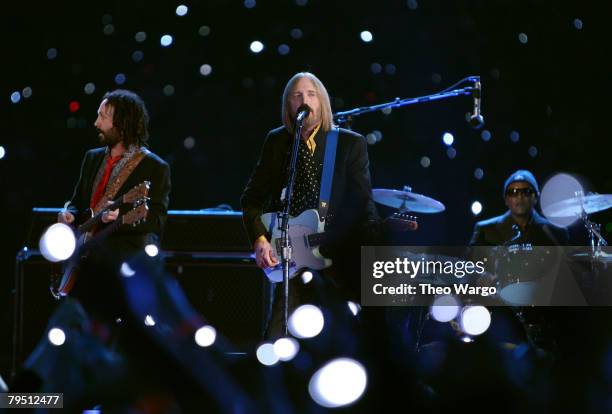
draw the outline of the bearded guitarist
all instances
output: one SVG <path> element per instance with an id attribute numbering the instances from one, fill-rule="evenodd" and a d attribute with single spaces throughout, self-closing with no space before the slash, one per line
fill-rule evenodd
<path id="1" fill-rule="evenodd" d="M 308 107 L 299 143 L 296 174 L 290 214 L 295 217 L 308 210 L 318 210 L 321 217 L 325 219 L 326 241 L 320 245 L 319 253 L 333 261 L 332 267 L 323 270 L 325 278 L 340 286 L 343 292 L 354 299 L 359 298 L 360 270 L 360 246 L 371 242 L 378 237 L 382 227 L 372 196 L 366 139 L 353 131 L 334 127 L 329 95 L 323 83 L 312 73 L 302 72 L 293 76 L 286 85 L 282 99 L 282 126 L 270 131 L 265 140 L 261 154 L 241 198 L 244 224 L 253 247 L 258 267 L 268 269 L 277 266 L 281 260 L 272 244 L 270 230 L 261 219 L 262 213 L 282 211 L 285 186 L 297 112 Z M 265 336 L 271 339 L 282 335 L 282 283 L 276 283 L 272 315 Z M 289 311 L 307 300 L 307 293 L 300 292 L 303 285 L 296 276 L 290 283 Z M 332 163 L 334 168 L 325 180 L 324 161 L 332 139 L 336 142 Z M 327 203 L 320 196 L 323 181 L 331 181 L 331 193 Z M 332 130 L 336 131 L 336 138 L 330 138 Z"/>
<path id="2" fill-rule="evenodd" d="M 138 186 L 147 183 L 148 187 L 147 212 L 146 219 L 134 226 L 120 226 L 102 242 L 102 248 L 96 250 L 112 256 L 113 261 L 117 262 L 141 251 L 148 244 L 158 245 L 166 218 L 170 191 L 170 173 L 169 164 L 147 149 L 149 116 L 143 100 L 136 94 L 127 90 L 115 90 L 105 94 L 98 109 L 98 114 L 95 124 L 102 147 L 90 150 L 84 155 L 79 178 L 72 197 L 58 217 L 59 222 L 76 226 L 94 215 L 99 215 L 101 222 L 90 231 L 93 237 L 135 207 L 129 203 L 112 210 L 106 208 L 114 200 Z"/>

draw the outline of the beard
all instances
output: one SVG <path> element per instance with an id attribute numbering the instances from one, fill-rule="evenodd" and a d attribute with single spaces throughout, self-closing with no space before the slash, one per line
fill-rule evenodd
<path id="1" fill-rule="evenodd" d="M 122 141 L 119 133 L 113 128 L 105 132 L 98 129 L 98 137 L 101 144 L 107 146 L 112 147 Z"/>

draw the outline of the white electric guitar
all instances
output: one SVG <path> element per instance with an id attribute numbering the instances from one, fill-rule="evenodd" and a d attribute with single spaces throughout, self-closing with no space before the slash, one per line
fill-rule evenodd
<path id="1" fill-rule="evenodd" d="M 289 274 L 290 279 L 300 270 L 305 268 L 315 270 L 320 270 L 331 266 L 332 261 L 320 254 L 319 247 L 325 239 L 324 227 L 326 221 L 321 221 L 317 209 L 312 209 L 302 212 L 298 217 L 289 217 L 289 237 L 292 248 L 292 259 L 290 263 Z M 271 244 L 277 258 L 282 258 L 281 232 L 279 226 L 277 213 L 266 213 L 261 216 L 261 220 L 271 236 Z M 406 215 L 402 213 L 397 213 L 386 219 L 395 228 L 401 228 L 407 230 L 415 230 L 418 226 L 415 217 Z M 283 273 L 282 262 L 275 266 L 263 270 L 271 282 L 283 282 Z"/>

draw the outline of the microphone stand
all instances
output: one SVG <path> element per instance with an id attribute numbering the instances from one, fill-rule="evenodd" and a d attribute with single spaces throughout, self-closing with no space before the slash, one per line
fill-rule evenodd
<path id="1" fill-rule="evenodd" d="M 285 193 L 285 201 L 283 211 L 278 213 L 279 230 L 281 231 L 281 259 L 283 271 L 283 286 L 284 290 L 283 295 L 284 302 L 283 307 L 284 312 L 283 321 L 283 330 L 284 336 L 288 336 L 288 312 L 289 290 L 289 271 L 292 258 L 292 250 L 291 241 L 289 237 L 289 215 L 293 193 L 293 189 L 296 173 L 298 150 L 303 124 L 303 120 L 297 120 L 290 161 L 289 170 Z"/>
<path id="2" fill-rule="evenodd" d="M 445 99 L 458 96 L 467 95 L 473 95 L 479 91 L 477 86 L 471 87 L 465 87 L 460 89 L 448 90 L 466 81 L 473 82 L 480 82 L 480 76 L 470 76 L 463 79 L 445 90 L 434 94 L 413 98 L 407 98 L 401 99 L 398 97 L 393 101 L 377 105 L 361 107 L 346 111 L 336 113 L 332 116 L 338 125 L 349 123 L 349 130 L 354 117 L 362 114 L 385 109 L 423 103 L 432 101 Z"/>

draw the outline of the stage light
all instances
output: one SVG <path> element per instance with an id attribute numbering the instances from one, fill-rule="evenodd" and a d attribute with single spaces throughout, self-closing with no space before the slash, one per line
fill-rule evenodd
<path id="1" fill-rule="evenodd" d="M 55 223 L 48 228 L 43 234 L 39 243 L 40 252 L 46 260 L 53 262 L 57 262 L 65 260 L 71 257 L 75 250 L 76 246 L 76 239 L 72 228 L 65 224 L 61 223 Z"/>
<path id="2" fill-rule="evenodd" d="M 274 350 L 274 346 L 270 343 L 264 343 L 257 348 L 256 355 L 257 358 L 260 363 L 266 366 L 270 366 L 274 365 L 278 363 L 279 359 Z"/>
<path id="3" fill-rule="evenodd" d="M 348 405 L 353 403 L 359 399 L 365 391 L 367 386 L 367 374 L 363 365 L 357 361 L 349 358 L 338 358 L 331 361 L 315 372 L 310 381 L 308 387 L 309 393 L 315 402 L 320 405 L 327 408 L 334 408 Z"/>
<path id="4" fill-rule="evenodd" d="M 199 71 L 202 76 L 207 76 L 211 74 L 212 72 L 212 66 L 208 64 L 203 64 L 202 66 L 201 64 Z"/>
<path id="5" fill-rule="evenodd" d="M 423 168 L 427 168 L 431 165 L 431 161 L 429 157 L 425 156 L 423 156 L 420 161 L 420 163 Z"/>
<path id="6" fill-rule="evenodd" d="M 389 106 L 384 108 L 380 111 L 385 115 L 388 115 L 392 113 L 393 108 Z"/>
<path id="7" fill-rule="evenodd" d="M 250 9 L 254 8 L 256 5 L 256 1 L 254 0 L 244 0 L 243 4 L 245 8 Z"/>
<path id="8" fill-rule="evenodd" d="M 577 18 L 573 20 L 573 23 L 574 27 L 578 30 L 582 30 L 583 26 L 583 23 L 581 19 Z"/>
<path id="9" fill-rule="evenodd" d="M 78 111 L 80 107 L 80 106 L 79 102 L 75 101 L 71 101 L 69 104 L 69 108 L 70 112 L 74 113 Z"/>
<path id="10" fill-rule="evenodd" d="M 195 140 L 192 136 L 185 138 L 184 143 L 184 147 L 189 150 L 194 148 L 195 144 Z"/>
<path id="11" fill-rule="evenodd" d="M 457 151 L 452 147 L 448 147 L 446 152 L 449 159 L 453 159 L 456 157 L 457 153 Z"/>
<path id="12" fill-rule="evenodd" d="M 441 322 L 448 322 L 456 318 L 459 313 L 460 309 L 460 305 L 458 299 L 451 295 L 443 295 L 435 298 L 431 307 L 430 308 L 430 313 L 434 320 Z"/>
<path id="13" fill-rule="evenodd" d="M 144 58 L 144 54 L 141 50 L 137 50 L 132 53 L 132 60 L 137 63 L 142 61 Z"/>
<path id="14" fill-rule="evenodd" d="M 0 146 L 0 159 L 3 159 L 5 157 L 6 153 L 6 151 L 4 147 L 2 146 Z"/>
<path id="15" fill-rule="evenodd" d="M 48 339 L 51 344 L 55 346 L 60 346 L 64 344 L 66 339 L 66 337 L 65 333 L 62 329 L 58 328 L 53 328 L 49 330 L 48 335 Z"/>
<path id="16" fill-rule="evenodd" d="M 95 91 L 96 88 L 94 83 L 90 82 L 89 82 L 84 86 L 84 90 L 85 94 L 90 95 L 92 95 Z"/>
<path id="17" fill-rule="evenodd" d="M 111 35 L 114 31 L 114 26 L 111 24 L 106 24 L 103 29 L 103 33 L 106 35 Z"/>
<path id="18" fill-rule="evenodd" d="M 155 326 L 156 323 L 154 319 L 151 315 L 146 315 L 144 321 L 144 323 L 145 325 L 150 327 Z"/>
<path id="19" fill-rule="evenodd" d="M 176 9 L 176 12 L 175 10 L 176 15 L 181 17 L 186 15 L 187 14 L 189 10 L 187 6 L 183 5 L 179 5 Z"/>
<path id="20" fill-rule="evenodd" d="M 369 146 L 370 145 L 374 145 L 376 142 L 376 136 L 372 133 L 368 133 L 366 136 L 366 140 Z"/>
<path id="21" fill-rule="evenodd" d="M 533 158 L 535 158 L 538 154 L 538 150 L 535 146 L 531 146 L 528 150 L 528 154 Z"/>
<path id="22" fill-rule="evenodd" d="M 205 37 L 209 35 L 211 30 L 209 26 L 204 25 L 199 28 L 198 32 L 200 36 Z"/>
<path id="23" fill-rule="evenodd" d="M 382 72 L 382 65 L 376 62 L 375 62 L 370 65 L 370 69 L 373 74 L 378 74 Z"/>
<path id="24" fill-rule="evenodd" d="M 301 29 L 297 28 L 293 28 L 290 32 L 291 37 L 296 40 L 300 39 L 303 37 L 303 33 Z"/>
<path id="25" fill-rule="evenodd" d="M 518 38 L 520 43 L 525 44 L 529 43 L 528 42 L 528 38 L 527 34 L 523 33 L 519 33 Z"/>
<path id="26" fill-rule="evenodd" d="M 169 47 L 173 42 L 173 37 L 170 35 L 163 35 L 160 39 L 160 43 L 162 47 Z"/>
<path id="27" fill-rule="evenodd" d="M 308 284 L 313 278 L 313 273 L 310 271 L 304 271 L 301 276 L 302 280 L 302 281 L 304 284 Z"/>
<path id="28" fill-rule="evenodd" d="M 474 201 L 471 205 L 471 211 L 474 216 L 476 216 L 480 214 L 482 212 L 483 208 L 482 204 L 478 201 Z"/>
<path id="29" fill-rule="evenodd" d="M 47 58 L 50 60 L 56 59 L 58 52 L 56 48 L 51 48 L 47 50 Z"/>
<path id="30" fill-rule="evenodd" d="M 10 95 L 11 102 L 14 104 L 18 103 L 21 99 L 21 95 L 20 92 L 16 91 Z"/>
<path id="31" fill-rule="evenodd" d="M 170 96 L 174 95 L 175 91 L 175 89 L 173 85 L 169 84 L 167 85 L 165 85 L 163 89 L 163 94 L 166 96 Z"/>
<path id="32" fill-rule="evenodd" d="M 389 75 L 394 75 L 396 72 L 396 66 L 392 64 L 386 64 L 385 67 L 385 72 Z"/>
<path id="33" fill-rule="evenodd" d="M 280 44 L 282 45 L 279 45 L 277 50 L 280 55 L 288 55 L 290 51 L 290 47 L 289 46 L 285 44 Z"/>
<path id="34" fill-rule="evenodd" d="M 479 180 L 481 180 L 483 178 L 484 174 L 484 172 L 482 168 L 476 168 L 474 171 L 474 177 Z"/>
<path id="35" fill-rule="evenodd" d="M 250 45 L 250 50 L 254 53 L 256 54 L 261 52 L 264 48 L 264 46 L 262 42 L 258 41 L 253 41 Z"/>
<path id="36" fill-rule="evenodd" d="M 309 0 L 296 0 L 296 5 L 301 6 L 303 7 L 307 5 L 308 1 Z"/>
<path id="37" fill-rule="evenodd" d="M 352 314 L 355 316 L 360 312 L 361 308 L 361 306 L 357 303 L 350 301 L 349 302 L 348 300 L 347 305 Z"/>
<path id="38" fill-rule="evenodd" d="M 491 138 L 491 134 L 489 130 L 486 129 L 481 132 L 481 139 L 486 142 L 490 140 Z"/>
<path id="39" fill-rule="evenodd" d="M 147 37 L 146 32 L 140 31 L 134 35 L 134 37 L 135 41 L 141 43 L 145 41 Z"/>
<path id="40" fill-rule="evenodd" d="M 367 43 L 372 41 L 373 40 L 373 36 L 371 32 L 367 31 L 363 31 L 360 33 L 360 37 L 362 41 Z"/>
<path id="41" fill-rule="evenodd" d="M 516 131 L 512 131 L 510 134 L 510 140 L 515 143 L 519 141 L 520 137 L 520 134 Z"/>
<path id="42" fill-rule="evenodd" d="M 299 350 L 299 344 L 296 340 L 292 338 L 284 337 L 276 340 L 273 346 L 274 352 L 277 356 L 280 361 L 289 361 L 295 357 Z"/>
<path id="43" fill-rule="evenodd" d="M 472 336 L 482 335 L 489 327 L 491 322 L 491 316 L 487 308 L 483 306 L 478 305 L 476 306 L 467 306 L 463 308 L 460 318 L 460 326 L 462 331 L 466 334 Z"/>
<path id="44" fill-rule="evenodd" d="M 573 208 L 565 208 L 565 213 L 560 216 L 558 205 L 555 208 L 555 204 L 567 200 L 575 199 L 584 193 L 584 188 L 578 179 L 568 174 L 561 173 L 553 176 L 543 185 L 540 196 L 540 204 L 542 212 L 546 218 L 554 224 L 558 226 L 564 227 L 572 225 L 580 216 L 582 212 L 579 203 L 575 203 Z"/>
<path id="45" fill-rule="evenodd" d="M 442 139 L 444 144 L 448 146 L 451 146 L 454 142 L 454 137 L 452 133 L 446 132 L 443 135 Z"/>
<path id="46" fill-rule="evenodd" d="M 147 244 L 144 249 L 147 255 L 151 257 L 154 257 L 158 255 L 159 251 L 158 246 L 154 244 Z"/>
<path id="47" fill-rule="evenodd" d="M 200 328 L 196 331 L 194 336 L 196 344 L 202 347 L 207 347 L 211 345 L 215 342 L 216 338 L 216 329 L 209 325 L 207 325 Z"/>
<path id="48" fill-rule="evenodd" d="M 30 87 L 25 87 L 22 91 L 22 96 L 27 99 L 31 97 L 32 95 L 32 88 Z"/>
<path id="49" fill-rule="evenodd" d="M 416 10 L 418 8 L 418 4 L 417 0 L 407 0 L 407 7 L 411 10 Z"/>
<path id="50" fill-rule="evenodd" d="M 322 330 L 324 326 L 324 319 L 322 311 L 317 307 L 310 304 L 299 306 L 291 315 L 288 321 L 288 328 L 291 334 L 296 337 L 301 339 L 304 338 L 311 338 L 317 336 Z"/>
<path id="51" fill-rule="evenodd" d="M 121 265 L 120 269 L 120 273 L 125 277 L 131 277 L 135 275 L 136 273 L 130 266 L 128 263 L 124 262 Z"/>
<path id="52" fill-rule="evenodd" d="M 119 73 L 115 76 L 114 80 L 117 85 L 122 85 L 126 82 L 126 78 L 125 74 L 121 73 Z"/>

